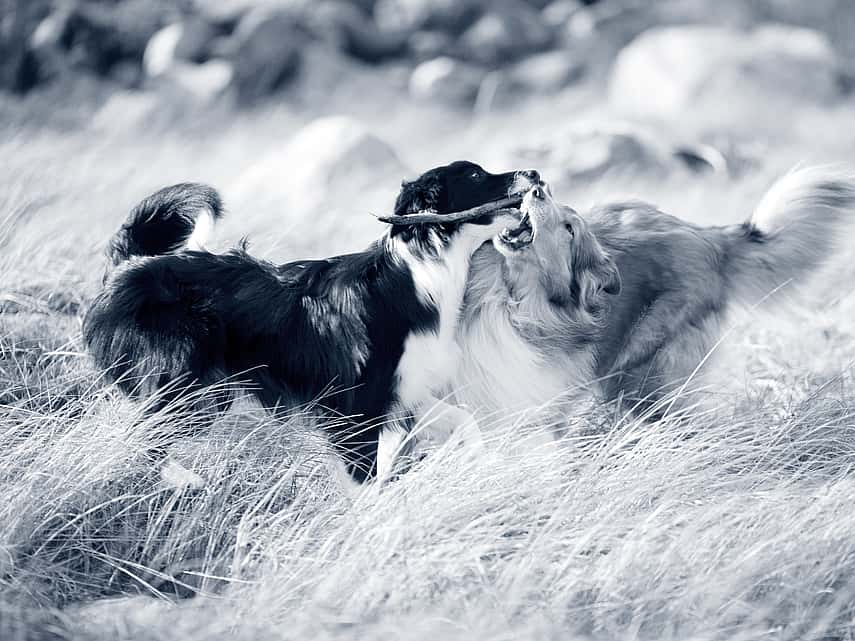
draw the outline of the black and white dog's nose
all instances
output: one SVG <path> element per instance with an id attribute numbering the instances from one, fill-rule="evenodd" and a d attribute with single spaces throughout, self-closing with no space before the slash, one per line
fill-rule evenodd
<path id="1" fill-rule="evenodd" d="M 520 173 L 524 176 L 530 180 L 534 183 L 540 183 L 540 175 L 538 171 L 533 169 L 528 169 L 530 170 L 525 170 Z"/>
<path id="2" fill-rule="evenodd" d="M 532 190 L 532 194 L 534 198 L 541 199 L 545 198 L 544 190 L 539 186 L 535 186 Z"/>

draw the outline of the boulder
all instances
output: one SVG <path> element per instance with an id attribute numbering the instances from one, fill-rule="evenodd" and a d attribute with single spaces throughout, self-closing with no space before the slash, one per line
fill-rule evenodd
<path id="1" fill-rule="evenodd" d="M 24 92 L 36 85 L 39 79 L 37 65 L 29 45 L 30 38 L 39 23 L 49 10 L 50 5 L 47 0 L 9 0 L 3 4 L 3 9 L 0 13 L 0 90 L 9 90 L 17 92 Z"/>
<path id="2" fill-rule="evenodd" d="M 485 77 L 486 73 L 483 69 L 448 57 L 440 57 L 420 64 L 413 70 L 410 80 L 409 87 L 410 95 L 417 101 L 437 102 L 455 106 L 471 105 L 477 97 L 481 84 Z"/>
<path id="3" fill-rule="evenodd" d="M 439 30 L 425 30 L 414 33 L 409 39 L 409 47 L 410 51 L 415 58 L 420 61 L 424 61 L 448 55 L 453 52 L 456 45 L 454 36 Z"/>
<path id="4" fill-rule="evenodd" d="M 580 58 L 565 50 L 557 50 L 533 55 L 521 61 L 513 66 L 510 71 L 512 82 L 526 92 L 543 93 L 550 93 L 558 91 L 574 83 L 584 75 L 585 69 L 585 63 Z"/>
<path id="5" fill-rule="evenodd" d="M 490 72 L 481 84 L 474 111 L 483 114 L 495 109 L 506 109 L 518 102 L 534 97 L 556 93 L 576 83 L 586 72 L 586 63 L 573 53 L 562 49 L 531 56 L 505 69 Z"/>
<path id="6" fill-rule="evenodd" d="M 331 116 L 315 120 L 300 129 L 285 147 L 272 151 L 240 175 L 234 187 L 235 197 L 244 198 L 273 190 L 289 201 L 315 201 L 321 199 L 333 198 L 341 191 L 355 192 L 370 184 L 380 175 L 406 173 L 402 163 L 394 149 L 387 143 L 369 131 L 357 120 L 344 116 Z"/>
<path id="7" fill-rule="evenodd" d="M 151 3 L 144 0 L 130 0 L 114 5 L 87 3 L 75 4 L 67 15 L 61 40 L 73 62 L 102 75 L 109 73 L 113 66 L 122 61 L 132 61 L 140 66 L 144 51 L 151 37 L 160 27 L 164 16 L 168 15 L 157 2 Z"/>
<path id="8" fill-rule="evenodd" d="M 406 39 L 400 30 L 382 30 L 357 6 L 337 0 L 321 0 L 304 8 L 301 14 L 301 21 L 313 36 L 343 52 L 365 62 L 375 63 L 404 54 L 407 49 Z"/>
<path id="9" fill-rule="evenodd" d="M 537 167 L 558 182 L 593 181 L 610 174 L 659 178 L 678 171 L 693 173 L 718 173 L 724 175 L 737 175 L 725 153 L 712 144 L 674 139 L 658 129 L 653 129 L 628 121 L 581 121 L 551 133 L 549 138 L 531 143 L 516 152 L 520 161 Z"/>
<path id="10" fill-rule="evenodd" d="M 148 77 L 157 77 L 166 72 L 177 63 L 184 62 L 201 63 L 209 58 L 213 45 L 218 34 L 217 29 L 211 24 L 199 18 L 191 18 L 184 21 L 171 24 L 163 28 L 153 35 L 146 47 L 143 57 L 143 69 Z"/>
<path id="11" fill-rule="evenodd" d="M 747 31 L 715 26 L 680 26 L 659 28 L 645 32 L 623 49 L 615 61 L 610 80 L 610 98 L 617 107 L 633 114 L 664 118 L 677 118 L 689 110 L 704 107 L 728 113 L 739 105 L 749 106 L 756 111 L 760 105 L 779 105 L 782 98 L 824 104 L 833 103 L 841 94 L 841 77 L 838 61 L 826 37 L 818 32 L 806 29 L 772 24 Z"/>
<path id="12" fill-rule="evenodd" d="M 226 48 L 232 63 L 234 72 L 234 84 L 239 102 L 246 104 L 253 103 L 288 84 L 296 75 L 300 62 L 300 49 L 306 38 L 296 17 L 290 12 L 283 9 L 256 8 L 250 11 L 242 17 Z"/>
<path id="13" fill-rule="evenodd" d="M 380 28 L 389 31 L 399 30 L 408 36 L 422 30 L 437 30 L 456 35 L 462 33 L 481 14 L 482 4 L 481 0 L 377 0 L 374 10 L 375 21 Z"/>
<path id="14" fill-rule="evenodd" d="M 274 246 L 285 246 L 289 253 L 317 252 L 321 243 L 325 252 L 346 251 L 357 248 L 378 235 L 380 228 L 367 212 L 390 211 L 401 178 L 409 173 L 392 147 L 352 117 L 332 116 L 315 120 L 301 128 L 287 144 L 266 154 L 240 174 L 234 183 L 226 189 L 226 200 L 249 214 L 241 217 L 241 233 L 246 234 L 265 251 L 267 242 Z M 275 229 L 285 236 L 271 238 L 270 218 L 262 212 L 274 210 L 281 217 Z M 261 212 L 262 218 L 252 219 L 252 212 Z M 300 229 L 300 234 L 287 233 L 291 229 Z"/>
<path id="15" fill-rule="evenodd" d="M 143 57 L 143 69 L 148 77 L 157 77 L 167 72 L 176 62 L 176 51 L 183 34 L 183 27 L 181 23 L 175 23 L 165 27 L 153 35 L 146 47 Z"/>
<path id="16" fill-rule="evenodd" d="M 230 30 L 236 26 L 241 18 L 255 6 L 259 4 L 258 0 L 192 0 L 193 13 L 213 24 L 225 29 Z"/>
<path id="17" fill-rule="evenodd" d="M 575 14 L 579 13 L 583 6 L 579 0 L 555 0 L 545 6 L 541 12 L 543 20 L 548 26 L 558 29 L 566 25 L 572 18 Z"/>
<path id="18" fill-rule="evenodd" d="M 221 31 L 216 26 L 199 16 L 189 16 L 179 23 L 181 27 L 181 36 L 176 44 L 175 51 L 175 57 L 180 60 L 198 63 L 204 62 L 210 57 L 212 44 Z"/>
<path id="19" fill-rule="evenodd" d="M 488 65 L 495 66 L 520 58 L 527 54 L 543 50 L 550 46 L 554 39 L 554 33 L 544 21 L 540 13 L 519 0 L 502 0 L 489 4 L 489 11 L 480 18 L 462 35 L 460 43 L 462 54 L 466 59 Z"/>
<path id="20" fill-rule="evenodd" d="M 592 180 L 610 172 L 659 176 L 666 173 L 666 155 L 643 135 L 629 127 L 618 126 L 592 127 L 582 126 L 570 129 L 563 138 L 557 160 L 562 164 L 567 175 L 573 179 Z"/>
<path id="21" fill-rule="evenodd" d="M 210 105 L 228 93 L 231 87 L 234 76 L 233 68 L 230 62 L 220 59 L 212 59 L 199 64 L 191 63 L 179 63 L 172 67 L 167 74 L 161 77 L 161 80 L 180 92 L 186 97 L 198 105 Z"/>

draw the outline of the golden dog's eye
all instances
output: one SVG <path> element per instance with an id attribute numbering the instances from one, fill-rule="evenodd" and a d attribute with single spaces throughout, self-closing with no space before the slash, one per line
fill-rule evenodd
<path id="1" fill-rule="evenodd" d="M 565 228 L 568 232 L 570 234 L 571 238 L 575 236 L 574 230 L 571 224 L 565 224 Z"/>

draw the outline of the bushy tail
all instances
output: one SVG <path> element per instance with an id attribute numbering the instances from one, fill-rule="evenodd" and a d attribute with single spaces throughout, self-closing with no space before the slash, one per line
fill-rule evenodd
<path id="1" fill-rule="evenodd" d="M 153 256 L 170 253 L 183 249 L 201 250 L 217 220 L 223 216 L 222 201 L 217 191 L 210 186 L 196 183 L 181 183 L 163 188 L 144 199 L 132 210 L 127 220 L 111 240 L 107 252 L 109 262 L 107 271 L 134 256 Z"/>
<path id="2" fill-rule="evenodd" d="M 742 304 L 755 305 L 768 298 L 775 299 L 774 292 L 806 278 L 832 255 L 838 245 L 837 241 L 855 220 L 855 171 L 820 166 L 795 170 L 778 180 L 762 198 L 749 221 L 739 227 L 729 229 L 731 251 L 728 264 L 729 292 Z"/>

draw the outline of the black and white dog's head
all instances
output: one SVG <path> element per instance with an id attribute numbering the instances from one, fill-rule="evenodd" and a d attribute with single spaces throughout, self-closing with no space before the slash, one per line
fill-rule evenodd
<path id="1" fill-rule="evenodd" d="M 424 173 L 415 180 L 403 182 L 395 203 L 394 214 L 400 216 L 422 212 L 445 214 L 466 210 L 516 195 L 523 195 L 533 186 L 541 183 L 540 174 L 535 170 L 514 171 L 496 174 L 490 173 L 477 164 L 467 161 L 457 161 L 447 165 L 434 168 Z M 489 222 L 489 216 L 483 220 L 477 219 L 468 221 L 476 224 Z"/>

